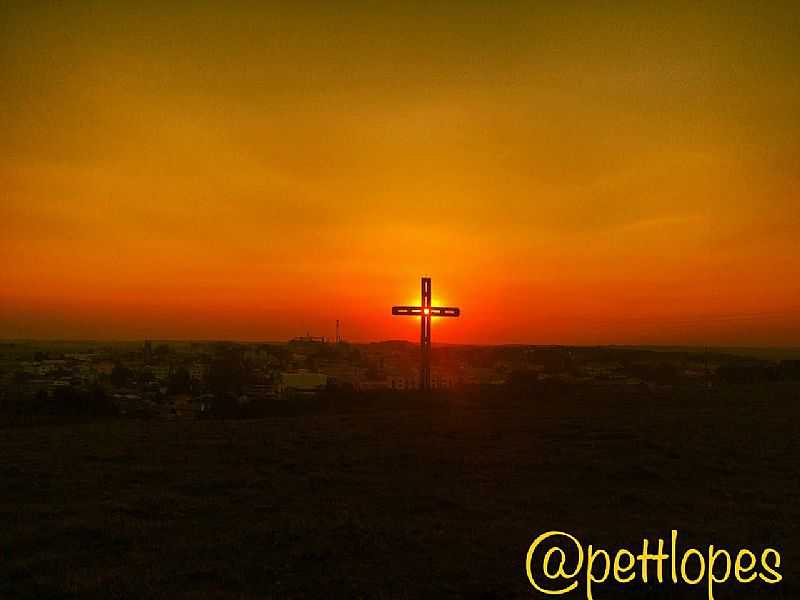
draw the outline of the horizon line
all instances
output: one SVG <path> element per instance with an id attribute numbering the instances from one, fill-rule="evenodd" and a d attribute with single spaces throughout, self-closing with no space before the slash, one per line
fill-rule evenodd
<path id="1" fill-rule="evenodd" d="M 462 342 L 433 342 L 433 346 L 456 346 L 469 347 L 473 346 L 492 347 L 524 346 L 539 347 L 594 348 L 687 348 L 704 350 L 715 349 L 739 349 L 800 351 L 800 345 L 758 345 L 675 343 L 578 343 L 574 344 L 566 343 L 507 342 L 495 343 Z M 0 337 L 0 344 L 41 342 L 52 343 L 144 343 L 144 341 L 174 343 L 223 343 L 246 344 L 287 344 L 293 340 L 255 340 L 212 338 L 83 338 L 8 338 Z M 361 345 L 388 343 L 406 343 L 418 346 L 418 342 L 404 339 L 385 339 L 381 340 L 359 341 L 341 340 L 342 343 Z M 325 338 L 325 343 L 337 344 L 336 340 L 325 336 L 317 336 Z"/>

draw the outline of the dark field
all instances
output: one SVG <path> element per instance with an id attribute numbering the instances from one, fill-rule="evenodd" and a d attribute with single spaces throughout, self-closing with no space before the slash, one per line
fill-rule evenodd
<path id="1" fill-rule="evenodd" d="M 226 598 L 285 597 L 470 598 L 539 597 L 525 578 L 525 554 L 535 535 L 553 529 L 571 532 L 584 541 L 613 551 L 622 545 L 639 551 L 643 537 L 668 539 L 672 528 L 680 530 L 682 544 L 760 550 L 769 545 L 781 551 L 783 583 L 773 586 L 729 582 L 715 587 L 716 598 L 800 598 L 800 476 L 800 387 L 787 385 L 662 391 L 580 388 L 515 394 L 371 397 L 367 396 L 311 401 L 260 420 L 137 421 L 119 420 L 82 424 L 31 425 L 0 429 L 0 598 Z M 707 598 L 705 584 L 694 586 L 629 587 L 623 592 L 597 584 L 595 598 Z M 586 597 L 582 587 L 570 597 Z"/>

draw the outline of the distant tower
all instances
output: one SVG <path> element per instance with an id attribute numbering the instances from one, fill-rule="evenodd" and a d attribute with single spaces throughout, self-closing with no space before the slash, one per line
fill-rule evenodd
<path id="1" fill-rule="evenodd" d="M 337 345 L 341 340 L 340 335 L 340 322 L 338 318 L 336 321 L 336 341 Z"/>

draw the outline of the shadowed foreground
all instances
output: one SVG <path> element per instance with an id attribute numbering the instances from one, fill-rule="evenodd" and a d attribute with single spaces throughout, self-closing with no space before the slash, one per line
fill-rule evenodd
<path id="1" fill-rule="evenodd" d="M 498 395 L 351 397 L 307 402 L 269 418 L 245 421 L 109 421 L 89 424 L 35 425 L 0 430 L 0 597 L 145 597 L 149 598 L 352 597 L 538 597 L 527 583 L 524 567 L 526 550 L 536 534 L 556 528 L 613 551 L 622 545 L 637 550 L 643 536 L 669 538 L 670 528 L 678 529 L 685 544 L 759 550 L 769 545 L 781 550 L 783 582 L 777 586 L 726 584 L 716 587 L 717 598 L 789 598 L 798 596 L 798 524 L 800 520 L 800 408 L 798 386 L 764 386 L 712 390 L 691 389 L 662 392 L 591 388 Z M 598 584 L 595 597 L 707 597 L 703 586 L 628 588 L 626 594 Z"/>

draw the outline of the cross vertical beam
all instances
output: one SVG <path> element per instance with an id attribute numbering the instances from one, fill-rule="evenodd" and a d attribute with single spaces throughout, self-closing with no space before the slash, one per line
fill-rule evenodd
<path id="1" fill-rule="evenodd" d="M 432 298 L 431 289 L 431 279 L 426 277 L 421 278 L 421 305 L 422 311 L 420 326 L 421 363 L 420 374 L 420 389 L 427 391 L 431 386 L 431 370 L 430 366 L 431 344 L 431 317 L 430 310 Z"/>

